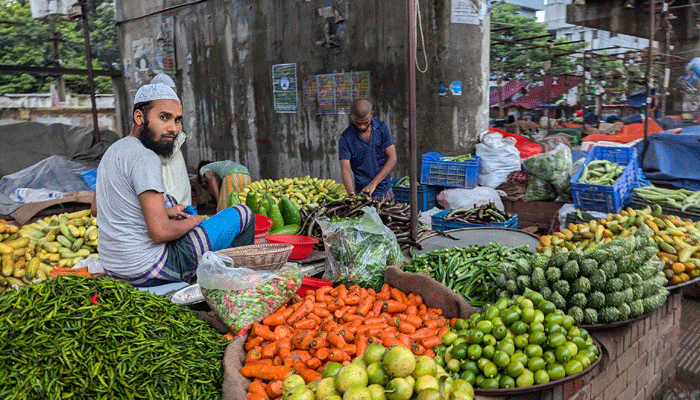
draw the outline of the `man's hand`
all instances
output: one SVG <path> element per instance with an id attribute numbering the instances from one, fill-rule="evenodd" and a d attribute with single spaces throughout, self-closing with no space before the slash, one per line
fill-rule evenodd
<path id="1" fill-rule="evenodd" d="M 166 209 L 166 213 L 170 219 L 174 219 L 179 220 L 184 219 L 189 217 L 189 214 L 185 213 L 184 210 L 186 207 L 186 205 L 181 204 L 178 204 Z"/>
<path id="2" fill-rule="evenodd" d="M 373 194 L 376 189 L 376 184 L 369 183 L 369 184 L 362 189 L 362 192 L 365 193 L 369 194 L 370 196 Z"/>

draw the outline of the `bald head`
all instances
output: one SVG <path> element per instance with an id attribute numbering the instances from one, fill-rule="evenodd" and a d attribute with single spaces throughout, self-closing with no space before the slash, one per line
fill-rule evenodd
<path id="1" fill-rule="evenodd" d="M 372 111 L 372 104 L 368 100 L 364 99 L 357 99 L 352 102 L 351 107 L 351 115 L 358 119 L 363 119 L 371 115 Z"/>

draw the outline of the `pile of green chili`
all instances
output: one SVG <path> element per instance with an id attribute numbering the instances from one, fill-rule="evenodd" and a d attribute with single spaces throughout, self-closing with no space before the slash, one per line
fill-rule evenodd
<path id="1" fill-rule="evenodd" d="M 185 307 L 174 304 L 166 297 L 140 291 L 125 283 L 109 279 L 65 275 L 38 284 L 26 286 L 17 291 L 11 290 L 0 293 L 0 398 L 5 399 L 164 399 L 220 399 L 223 370 L 222 361 L 226 343 L 221 341 L 221 336 L 195 313 Z"/>

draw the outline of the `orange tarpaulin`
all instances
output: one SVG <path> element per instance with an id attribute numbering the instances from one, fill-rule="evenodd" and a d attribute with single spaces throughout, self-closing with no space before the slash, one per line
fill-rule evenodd
<path id="1" fill-rule="evenodd" d="M 606 141 L 620 143 L 628 143 L 638 139 L 642 139 L 644 136 L 644 123 L 636 123 L 623 126 L 623 127 L 618 133 L 611 135 L 597 134 L 589 135 L 583 138 L 582 141 Z M 648 135 L 664 131 L 654 120 L 650 119 L 649 122 Z"/>

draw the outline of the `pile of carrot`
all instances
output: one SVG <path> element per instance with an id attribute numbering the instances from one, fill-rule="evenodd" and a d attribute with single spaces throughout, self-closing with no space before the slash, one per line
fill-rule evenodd
<path id="1" fill-rule="evenodd" d="M 308 291 L 303 299 L 288 307 L 282 307 L 259 323 L 254 324 L 245 346 L 247 352 L 241 374 L 253 380 L 247 395 L 247 400 L 271 400 L 282 396 L 282 381 L 292 372 L 301 375 L 307 383 L 321 378 L 320 372 L 326 363 L 333 361 L 345 364 L 364 353 L 365 348 L 371 343 L 378 342 L 385 346 L 400 345 L 411 349 L 417 355 L 434 356 L 433 348 L 441 343 L 442 337 L 449 329 L 450 321 L 442 316 L 442 310 L 428 308 L 419 295 L 404 293 L 385 284 L 379 292 L 355 286 L 322 287 L 315 291 Z"/>

